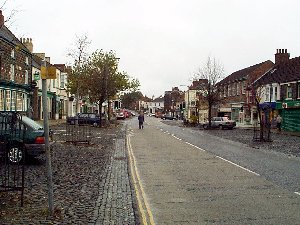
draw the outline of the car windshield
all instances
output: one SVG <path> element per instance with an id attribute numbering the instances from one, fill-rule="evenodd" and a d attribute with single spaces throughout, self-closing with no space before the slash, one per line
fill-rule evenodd
<path id="1" fill-rule="evenodd" d="M 227 117 L 223 117 L 223 121 L 229 121 L 229 118 Z"/>
<path id="2" fill-rule="evenodd" d="M 35 130 L 43 130 L 43 126 L 40 125 L 40 124 L 26 116 L 22 116 L 22 122 L 26 125 L 30 127 Z"/>

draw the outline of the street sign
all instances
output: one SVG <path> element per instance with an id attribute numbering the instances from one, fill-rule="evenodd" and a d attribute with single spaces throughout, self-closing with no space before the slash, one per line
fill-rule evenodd
<path id="1" fill-rule="evenodd" d="M 39 72 L 35 72 L 34 75 L 34 79 L 35 81 L 40 80 L 40 73 Z"/>
<path id="2" fill-rule="evenodd" d="M 56 67 L 52 66 L 49 67 L 41 66 L 41 75 L 42 79 L 56 79 Z"/>

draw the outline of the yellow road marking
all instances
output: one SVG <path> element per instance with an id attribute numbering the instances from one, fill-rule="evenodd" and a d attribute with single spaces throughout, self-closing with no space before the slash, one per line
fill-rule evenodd
<path id="1" fill-rule="evenodd" d="M 149 220 L 149 224 L 151 225 L 155 225 L 152 213 L 150 209 L 146 199 L 144 190 L 143 189 L 137 169 L 135 157 L 133 153 L 131 144 L 129 135 L 127 138 L 128 149 L 130 165 L 133 179 L 134 187 L 137 197 L 138 204 L 139 210 L 141 213 L 142 218 L 143 222 L 144 225 L 147 225 L 148 223 L 147 221 Z M 144 210 L 143 204 L 144 202 L 145 208 Z"/>

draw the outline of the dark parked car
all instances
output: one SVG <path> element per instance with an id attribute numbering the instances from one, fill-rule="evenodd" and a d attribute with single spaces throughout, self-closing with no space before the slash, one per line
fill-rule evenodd
<path id="1" fill-rule="evenodd" d="M 211 127 L 214 128 L 225 129 L 223 128 L 232 129 L 236 126 L 236 122 L 232 120 L 231 120 L 227 117 L 212 117 L 211 123 Z M 207 129 L 209 125 L 209 123 L 207 122 L 202 125 L 204 129 Z"/>
<path id="2" fill-rule="evenodd" d="M 9 117 L 3 117 L 1 114 L 0 121 L 0 153 L 1 157 L 8 157 L 9 161 L 15 163 L 19 162 L 24 158 L 24 154 L 26 155 L 25 157 L 36 157 L 41 155 L 45 153 L 45 145 L 44 128 L 40 124 L 26 116 L 22 116 L 14 123 L 10 123 Z M 51 132 L 50 137 L 51 139 Z M 24 149 L 24 151 L 21 150 Z"/>
<path id="3" fill-rule="evenodd" d="M 67 123 L 72 125 L 77 124 L 76 121 L 78 118 L 78 123 L 79 125 L 88 124 L 95 126 L 99 126 L 100 124 L 100 116 L 98 114 L 92 113 L 79 113 L 78 112 L 77 117 L 67 117 Z"/>
<path id="4" fill-rule="evenodd" d="M 166 120 L 176 120 L 177 118 L 171 115 L 170 115 L 165 114 L 161 116 L 161 119 Z"/>

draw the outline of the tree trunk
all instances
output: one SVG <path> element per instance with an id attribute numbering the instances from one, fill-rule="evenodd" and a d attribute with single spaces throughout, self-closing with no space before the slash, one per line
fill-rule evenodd
<path id="1" fill-rule="evenodd" d="M 212 112 L 211 114 L 212 110 L 212 105 L 213 104 L 209 103 L 208 108 L 208 118 L 209 124 L 208 122 L 208 127 L 211 128 L 211 122 Z"/>
<path id="2" fill-rule="evenodd" d="M 100 123 L 100 127 L 102 127 L 102 108 L 103 102 L 99 102 L 99 113 Z"/>

